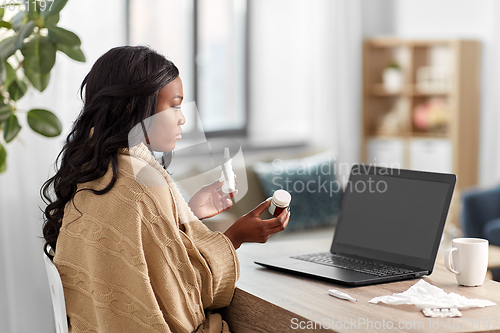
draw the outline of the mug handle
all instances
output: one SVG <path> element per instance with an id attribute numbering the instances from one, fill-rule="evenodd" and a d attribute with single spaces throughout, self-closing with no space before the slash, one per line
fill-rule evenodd
<path id="1" fill-rule="evenodd" d="M 452 260 L 451 255 L 452 257 L 452 252 L 458 250 L 456 247 L 455 247 L 448 249 L 445 253 L 444 259 L 445 263 L 445 268 L 446 266 L 447 270 L 455 274 L 460 274 L 459 272 L 454 269 L 454 267 L 452 267 Z"/>

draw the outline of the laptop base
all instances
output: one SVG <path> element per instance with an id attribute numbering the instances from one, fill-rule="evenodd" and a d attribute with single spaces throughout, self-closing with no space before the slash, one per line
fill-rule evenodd
<path id="1" fill-rule="evenodd" d="M 297 259 L 286 256 L 276 257 L 263 260 L 254 261 L 254 263 L 258 264 L 267 268 L 289 272 L 309 277 L 333 282 L 339 284 L 351 286 L 360 286 L 391 282 L 402 280 L 417 278 L 427 275 L 430 272 L 413 272 L 409 274 L 394 276 L 377 277 L 373 275 L 364 273 L 357 272 L 341 268 L 318 264 Z"/>

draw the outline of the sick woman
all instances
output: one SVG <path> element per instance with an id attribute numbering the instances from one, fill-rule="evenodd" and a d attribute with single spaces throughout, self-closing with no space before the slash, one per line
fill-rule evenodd
<path id="1" fill-rule="evenodd" d="M 159 163 L 152 152 L 165 152 L 171 157 L 178 140 L 182 138 L 182 126 L 186 121 L 182 111 L 183 88 L 178 69 L 172 62 L 146 46 L 124 46 L 111 49 L 97 60 L 81 84 L 82 110 L 75 122 L 57 159 L 55 175 L 43 185 L 42 192 L 45 203 L 43 232 L 46 252 L 51 255 L 62 279 L 70 332 L 134 332 L 231 332 L 217 310 L 230 304 L 240 272 L 236 250 L 244 242 L 266 242 L 271 234 L 284 230 L 289 220 L 287 210 L 275 218 L 264 220 L 258 216 L 271 204 L 268 199 L 239 219 L 224 233 L 210 231 L 201 220 L 231 208 L 233 193 L 225 194 L 220 189 L 224 183 L 217 181 L 203 187 L 186 202 L 168 172 L 169 157 Z M 136 137 L 130 133 L 144 133 Z"/>

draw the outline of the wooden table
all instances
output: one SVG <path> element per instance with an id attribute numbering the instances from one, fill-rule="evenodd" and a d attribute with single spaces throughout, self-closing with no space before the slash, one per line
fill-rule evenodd
<path id="1" fill-rule="evenodd" d="M 469 298 L 487 299 L 499 304 L 491 307 L 462 310 L 462 318 L 426 318 L 415 305 L 389 305 L 367 303 L 374 297 L 403 292 L 418 281 L 417 279 L 363 287 L 348 287 L 306 277 L 274 271 L 254 264 L 254 260 L 268 256 L 304 254 L 320 251 L 328 251 L 331 240 L 331 234 L 320 239 L 271 241 L 265 244 L 243 244 L 237 251 L 241 268 L 241 274 L 233 300 L 230 306 L 221 310 L 223 316 L 233 333 L 250 332 L 312 332 L 305 327 L 316 324 L 314 332 L 358 332 L 390 331 L 401 332 L 467 332 L 500 330 L 500 284 L 487 279 L 481 287 L 462 287 L 457 285 L 455 276 L 440 265 L 436 265 L 433 274 L 424 280 L 448 292 L 454 292 Z M 332 288 L 345 291 L 360 302 L 354 303 L 329 296 L 327 290 Z"/>

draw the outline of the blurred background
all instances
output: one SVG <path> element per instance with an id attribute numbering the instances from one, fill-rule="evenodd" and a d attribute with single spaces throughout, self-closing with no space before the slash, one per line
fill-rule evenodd
<path id="1" fill-rule="evenodd" d="M 60 14 L 59 26 L 75 32 L 81 39 L 87 61 L 79 64 L 58 52 L 49 87 L 42 93 L 29 88 L 18 108 L 46 108 L 54 111 L 63 124 L 63 134 L 50 140 L 25 129 L 7 146 L 7 170 L 0 174 L 0 332 L 54 332 L 53 315 L 42 256 L 40 187 L 54 172 L 54 162 L 82 105 L 78 87 L 98 57 L 113 47 L 127 44 L 148 45 L 165 55 L 179 67 L 184 86 L 184 102 L 196 102 L 199 118 L 192 107 L 186 110 L 185 141 L 203 130 L 207 139 L 238 141 L 245 159 L 243 178 L 248 176 L 248 188 L 227 219 L 241 215 L 269 194 L 265 176 L 274 160 L 289 161 L 295 166 L 323 163 L 351 163 L 362 162 L 394 163 L 407 168 L 451 172 L 462 172 L 467 180 L 462 186 L 492 187 L 500 181 L 500 111 L 500 2 L 493 0 L 209 0 L 70 0 Z M 178 152 L 184 162 L 186 175 L 199 173 L 196 157 Z M 395 79 L 384 78 L 387 68 L 398 69 L 402 76 Z M 185 183 L 183 187 L 188 197 L 198 184 Z M 333 181 L 348 173 L 348 168 L 337 171 Z M 471 47 L 456 40 L 474 41 Z M 26 120 L 20 117 L 21 126 L 27 128 Z"/>

